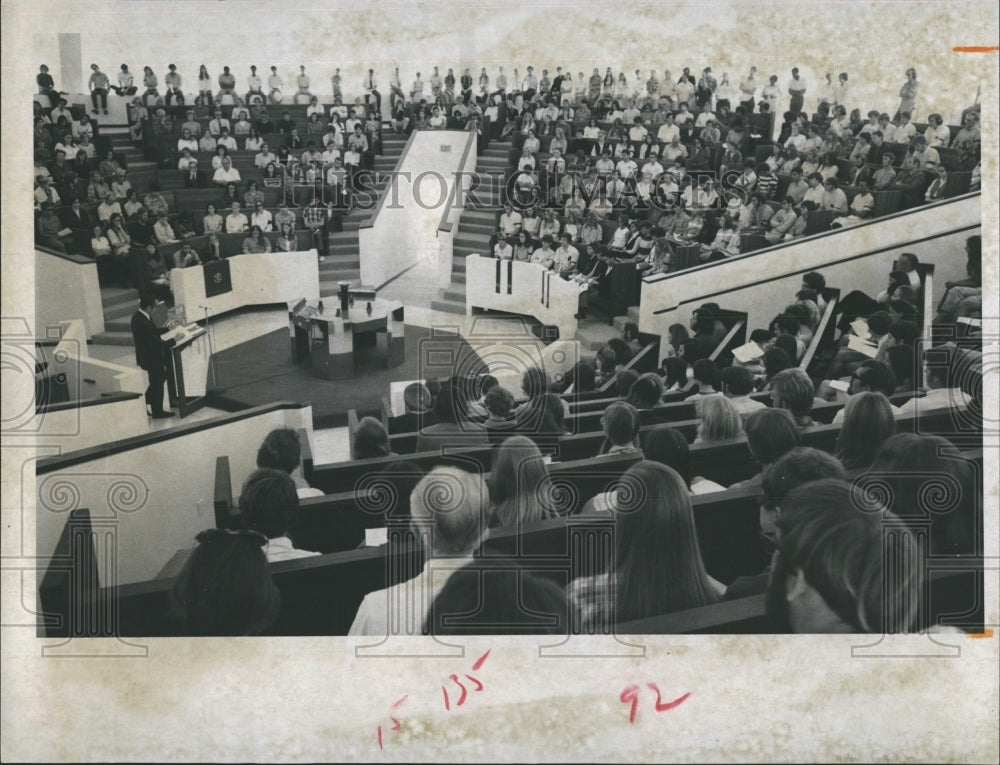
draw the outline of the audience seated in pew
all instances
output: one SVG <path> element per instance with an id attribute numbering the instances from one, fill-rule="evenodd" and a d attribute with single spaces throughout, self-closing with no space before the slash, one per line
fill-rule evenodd
<path id="1" fill-rule="evenodd" d="M 787 410 L 776 408 L 766 408 L 750 414 L 744 424 L 749 454 L 761 467 L 761 471 L 750 478 L 733 484 L 729 488 L 738 489 L 759 487 L 768 468 L 787 453 L 801 445 L 801 436 L 792 416 Z"/>
<path id="2" fill-rule="evenodd" d="M 467 564 L 449 577 L 435 598 L 423 625 L 423 634 L 446 635 L 567 634 L 569 625 L 567 597 L 565 591 L 551 580 L 531 573 L 530 565 L 519 559 L 514 561 L 492 557 L 487 560 L 480 559 Z"/>
<path id="3" fill-rule="evenodd" d="M 263 547 L 268 543 L 267 537 L 256 531 L 230 531 L 218 529 L 208 529 L 197 534 L 196 545 L 176 579 L 170 595 L 170 618 L 183 636 L 242 636 L 259 635 L 266 631 L 276 619 L 280 610 L 281 596 L 272 579 Z"/>
<path id="4" fill-rule="evenodd" d="M 722 370 L 720 377 L 722 392 L 728 399 L 730 403 L 744 419 L 749 415 L 766 407 L 765 403 L 749 398 L 749 394 L 754 391 L 754 379 L 752 373 L 746 367 L 732 365 Z"/>
<path id="5" fill-rule="evenodd" d="M 417 452 L 458 445 L 488 444 L 487 432 L 482 425 L 470 421 L 462 415 L 468 406 L 461 393 L 451 382 L 443 384 L 435 399 L 434 412 L 437 422 L 420 430 L 417 441 Z"/>
<path id="6" fill-rule="evenodd" d="M 414 578 L 385 590 L 379 590 L 366 595 L 350 628 L 349 635 L 385 636 L 398 634 L 407 635 L 421 634 L 432 604 L 451 576 L 471 559 L 473 551 L 478 548 L 486 531 L 485 520 L 489 500 L 488 489 L 482 476 L 471 474 L 454 467 L 436 467 L 421 479 L 410 495 L 410 510 L 413 530 L 424 546 L 426 558 L 423 570 Z"/>
<path id="7" fill-rule="evenodd" d="M 247 529 L 259 532 L 267 538 L 265 553 L 269 563 L 319 555 L 317 552 L 294 548 L 290 534 L 294 533 L 299 507 L 299 500 L 294 481 L 284 470 L 266 468 L 255 470 L 242 486 L 239 507 L 244 525 Z"/>
<path id="8" fill-rule="evenodd" d="M 700 420 L 694 444 L 712 443 L 744 437 L 743 426 L 739 412 L 730 402 L 727 398 L 721 395 L 712 395 L 697 401 L 696 408 Z"/>
<path id="9" fill-rule="evenodd" d="M 616 519 L 614 569 L 603 574 L 574 580 L 567 586 L 567 594 L 575 610 L 573 632 L 605 634 L 613 631 L 615 623 L 709 604 L 718 600 L 722 586 L 712 580 L 705 571 L 695 531 L 690 496 L 684 481 L 677 472 L 661 464 L 643 460 L 627 470 L 613 502 L 612 512 Z"/>
<path id="10" fill-rule="evenodd" d="M 896 516 L 870 496 L 862 496 L 850 483 L 833 478 L 800 485 L 785 497 L 777 524 L 779 536 L 768 591 L 768 614 L 780 631 L 819 634 L 850 633 L 909 633 L 917 628 L 924 581 L 917 568 L 887 571 L 885 560 L 910 560 L 916 553 L 912 534 L 886 535 L 885 526 L 899 521 Z"/>
<path id="11" fill-rule="evenodd" d="M 841 461 L 848 478 L 853 478 L 869 469 L 876 459 L 880 449 L 887 439 L 895 435 L 895 421 L 891 405 L 885 395 L 879 392 L 862 392 L 849 398 L 844 408 L 845 413 L 835 455 Z"/>
<path id="12" fill-rule="evenodd" d="M 390 449 L 388 435 L 382 423 L 374 417 L 365 416 L 361 419 L 353 435 L 353 447 L 352 458 L 356 460 L 393 456 L 394 454 Z"/>
<path id="13" fill-rule="evenodd" d="M 759 484 L 761 491 L 759 516 L 761 535 L 773 545 L 778 535 L 778 523 L 785 498 L 794 489 L 803 484 L 822 479 L 844 479 L 845 473 L 839 461 L 830 454 L 814 448 L 797 446 L 786 452 L 767 466 L 762 473 Z M 724 596 L 728 600 L 766 592 L 771 573 L 771 565 L 759 574 L 738 577 L 728 587 Z"/>
<path id="14" fill-rule="evenodd" d="M 608 406 L 601 420 L 605 438 L 600 448 L 598 456 L 611 456 L 625 454 L 632 454 L 641 455 L 642 451 L 638 444 L 638 440 L 641 423 L 639 413 L 631 404 L 621 401 Z"/>
<path id="15" fill-rule="evenodd" d="M 533 441 L 525 436 L 510 436 L 497 449 L 492 470 L 486 480 L 489 491 L 489 527 L 518 526 L 556 517 L 551 498 L 551 484 L 543 455 Z"/>
<path id="16" fill-rule="evenodd" d="M 323 492 L 308 486 L 302 475 L 302 449 L 298 433 L 290 428 L 278 428 L 270 432 L 265 438 L 258 450 L 256 458 L 257 468 L 280 470 L 291 476 L 296 486 L 296 493 L 299 499 L 323 496 Z"/>

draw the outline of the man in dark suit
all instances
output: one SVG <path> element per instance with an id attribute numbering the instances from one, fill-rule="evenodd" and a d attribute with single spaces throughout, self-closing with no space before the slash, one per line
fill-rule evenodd
<path id="1" fill-rule="evenodd" d="M 140 297 L 139 310 L 132 316 L 131 327 L 136 353 L 137 365 L 148 373 L 149 385 L 145 393 L 145 399 L 153 419 L 161 419 L 175 416 L 174 412 L 163 409 L 164 385 L 167 379 L 166 362 L 166 349 L 160 335 L 165 331 L 158 328 L 153 321 L 152 313 L 157 301 L 152 295 L 144 294 Z"/>
<path id="2" fill-rule="evenodd" d="M 184 178 L 184 188 L 205 188 L 205 179 L 204 174 L 199 171 L 197 159 L 193 158 L 188 163 L 187 169 L 183 170 Z"/>

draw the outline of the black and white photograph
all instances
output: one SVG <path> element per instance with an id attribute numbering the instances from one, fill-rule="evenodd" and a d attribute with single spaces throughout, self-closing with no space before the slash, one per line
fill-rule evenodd
<path id="1" fill-rule="evenodd" d="M 324 0 L 308 5 L 221 0 L 12 3 L 3 4 L 2 617 L 1 755 L 5 761 L 996 762 L 1000 754 L 997 456 L 1000 445 L 997 142 L 999 26 L 995 2 L 738 0 L 694 2 Z"/>

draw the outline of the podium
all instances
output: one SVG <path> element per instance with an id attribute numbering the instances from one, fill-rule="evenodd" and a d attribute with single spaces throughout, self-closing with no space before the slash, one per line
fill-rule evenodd
<path id="1" fill-rule="evenodd" d="M 386 368 L 399 367 L 405 360 L 404 306 L 400 302 L 383 299 L 367 294 L 356 299 L 353 306 L 339 307 L 336 296 L 324 301 L 301 300 L 288 304 L 291 351 L 293 359 L 300 364 L 309 363 L 313 376 L 331 380 L 354 378 L 357 373 L 356 352 L 362 347 L 376 345 L 385 361 Z"/>
<path id="2" fill-rule="evenodd" d="M 180 417 L 184 417 L 205 405 L 211 357 L 211 348 L 207 330 L 194 324 L 166 332 L 162 337 L 165 342 L 172 343 L 167 371 L 170 395 L 176 397 Z"/>

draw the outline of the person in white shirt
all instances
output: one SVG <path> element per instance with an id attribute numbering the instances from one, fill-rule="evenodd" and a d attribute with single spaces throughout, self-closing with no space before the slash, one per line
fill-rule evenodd
<path id="1" fill-rule="evenodd" d="M 895 387 L 895 380 L 891 370 L 885 363 L 871 359 L 867 359 L 860 364 L 849 379 L 849 387 L 845 394 L 839 394 L 837 399 L 846 401 L 849 397 L 857 395 L 863 392 L 878 392 L 884 394 L 887 398 L 893 394 Z M 842 424 L 845 417 L 845 409 L 841 408 L 833 417 L 832 424 Z M 904 415 L 904 410 L 890 403 L 890 408 L 896 418 Z M 828 383 L 823 383 L 820 388 L 829 389 Z"/>
<path id="2" fill-rule="evenodd" d="M 500 260 L 511 260 L 513 257 L 513 249 L 510 243 L 506 237 L 502 235 L 498 237 L 493 249 L 493 256 Z"/>
<path id="3" fill-rule="evenodd" d="M 674 122 L 674 115 L 668 114 L 665 121 L 660 125 L 660 129 L 656 131 L 656 140 L 662 143 L 673 143 L 675 136 L 679 142 L 681 138 L 681 130 Z"/>
<path id="4" fill-rule="evenodd" d="M 238 170 L 232 167 L 232 160 L 227 156 L 222 157 L 221 166 L 217 169 L 213 175 L 213 183 L 223 187 L 230 183 L 241 183 L 241 176 Z"/>
<path id="5" fill-rule="evenodd" d="M 530 262 L 551 269 L 555 260 L 555 253 L 552 247 L 552 238 L 549 234 L 542 237 L 542 246 L 536 249 L 530 258 Z"/>
<path id="6" fill-rule="evenodd" d="M 928 126 L 925 130 L 924 135 L 929 147 L 947 147 L 951 139 L 950 130 L 948 126 L 943 124 L 943 119 L 940 114 L 935 113 L 928 116 Z"/>
<path id="7" fill-rule="evenodd" d="M 255 206 L 249 222 L 251 227 L 258 226 L 262 232 L 273 231 L 273 217 L 271 213 L 265 209 L 262 202 L 258 201 Z"/>
<path id="8" fill-rule="evenodd" d="M 268 144 L 264 143 L 261 147 L 261 151 L 254 157 L 254 166 L 260 168 L 266 168 L 269 164 L 278 162 L 277 155 L 270 152 Z"/>
<path id="9" fill-rule="evenodd" d="M 230 214 L 226 216 L 224 221 L 225 233 L 242 233 L 248 230 L 248 219 L 240 210 L 240 204 L 234 201 L 231 206 L 231 210 Z"/>
<path id="10" fill-rule="evenodd" d="M 425 546 L 426 562 L 422 572 L 412 579 L 389 588 L 369 593 L 363 600 L 348 634 L 352 636 L 389 636 L 391 624 L 402 634 L 420 635 L 435 598 L 453 572 L 470 560 L 473 552 L 480 544 L 486 530 L 485 521 L 489 500 L 488 488 L 481 475 L 468 473 L 457 468 L 440 466 L 432 469 L 416 486 L 410 496 L 411 525 Z"/>
<path id="11" fill-rule="evenodd" d="M 278 75 L 276 66 L 270 66 L 271 73 L 268 78 L 268 98 L 271 104 L 277 104 L 281 102 L 282 98 L 282 93 L 283 83 L 282 78 Z"/>
<path id="12" fill-rule="evenodd" d="M 223 127 L 221 133 L 217 139 L 217 146 L 225 146 L 227 150 L 231 152 L 239 150 L 235 138 L 230 135 L 228 129 Z"/>
<path id="13" fill-rule="evenodd" d="M 504 210 L 499 219 L 499 226 L 500 230 L 505 237 L 509 237 L 514 236 L 520 232 L 523 218 L 520 213 L 514 210 L 512 204 L 506 204 Z"/>
<path id="14" fill-rule="evenodd" d="M 638 169 L 636 162 L 632 158 L 632 149 L 627 149 L 624 153 L 623 158 L 616 164 L 616 173 L 623 179 L 635 176 Z"/>
<path id="15" fill-rule="evenodd" d="M 561 236 L 561 244 L 555 253 L 554 264 L 555 268 L 560 274 L 568 276 L 573 274 L 576 271 L 579 259 L 579 251 L 571 244 L 572 236 L 568 231 L 564 231 Z"/>
<path id="16" fill-rule="evenodd" d="M 953 379 L 954 373 L 949 362 L 942 364 L 937 357 L 943 355 L 938 348 L 925 355 L 923 374 L 925 386 L 927 390 L 925 396 L 911 399 L 899 408 L 899 414 L 903 416 L 925 414 L 947 408 L 964 409 L 973 401 L 970 396 L 958 387 L 952 387 L 955 381 Z"/>
<path id="17" fill-rule="evenodd" d="M 298 515 L 299 499 L 294 481 L 289 474 L 281 470 L 270 468 L 262 468 L 253 472 L 243 485 L 240 496 L 239 507 L 245 526 L 249 529 L 263 534 L 268 540 L 265 551 L 269 563 L 319 555 L 319 552 L 295 548 L 289 535 Z"/>

